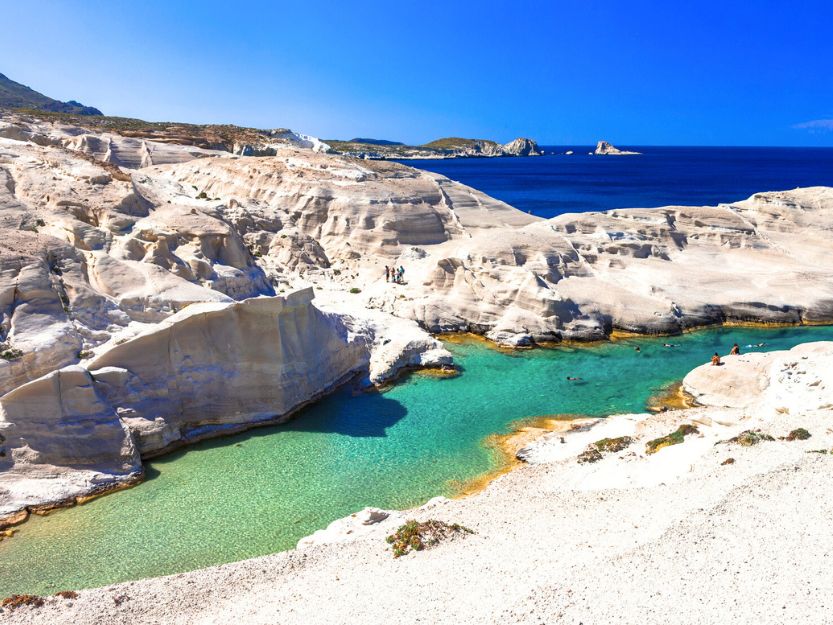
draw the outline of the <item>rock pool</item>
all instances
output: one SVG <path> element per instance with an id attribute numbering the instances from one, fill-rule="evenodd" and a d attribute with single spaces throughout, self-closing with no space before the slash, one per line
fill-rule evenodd
<path id="1" fill-rule="evenodd" d="M 292 422 L 206 442 L 147 463 L 147 480 L 137 487 L 26 522 L 12 539 L 0 542 L 0 598 L 15 593 L 46 593 L 172 573 L 272 553 L 293 547 L 299 538 L 365 506 L 401 508 L 415 506 L 436 495 L 453 495 L 467 482 L 497 467 L 501 456 L 484 443 L 488 435 L 506 433 L 518 419 L 551 414 L 605 415 L 643 410 L 649 398 L 707 360 L 714 351 L 726 354 L 734 341 L 746 351 L 781 349 L 812 340 L 833 340 L 833 327 L 795 328 L 719 328 L 668 338 L 634 338 L 596 345 L 505 353 L 473 341 L 448 344 L 464 374 L 448 380 L 413 374 L 383 393 L 355 393 L 348 387 L 306 409 Z M 567 382 L 567 376 L 582 377 L 582 382 Z M 764 342 L 761 348 L 743 347 Z"/>

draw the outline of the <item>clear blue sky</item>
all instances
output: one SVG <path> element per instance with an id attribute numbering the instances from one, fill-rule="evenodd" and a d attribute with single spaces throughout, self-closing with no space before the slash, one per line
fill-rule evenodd
<path id="1" fill-rule="evenodd" d="M 555 144 L 591 143 L 603 137 L 617 144 L 724 145 L 833 145 L 833 0 L 786 1 L 588 0 L 435 2 L 431 0 L 253 2 L 237 1 L 77 1 L 1 0 L 0 72 L 55 98 L 78 100 L 110 114 L 157 120 L 233 123 L 259 127 L 287 127 L 326 138 L 375 137 L 419 143 L 447 135 L 493 138 L 504 141 L 520 135 Z"/>

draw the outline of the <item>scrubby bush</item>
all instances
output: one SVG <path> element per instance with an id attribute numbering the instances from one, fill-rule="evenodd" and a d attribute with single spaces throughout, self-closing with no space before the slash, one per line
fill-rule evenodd
<path id="1" fill-rule="evenodd" d="M 687 435 L 699 433 L 697 427 L 691 424 L 683 424 L 675 431 L 665 436 L 649 441 L 646 445 L 646 454 L 652 454 L 665 447 L 683 443 Z"/>
<path id="2" fill-rule="evenodd" d="M 758 429 L 754 430 L 747 430 L 724 442 L 731 443 L 735 443 L 745 447 L 753 446 L 765 441 L 771 441 L 775 440 L 772 436 Z"/>
<path id="3" fill-rule="evenodd" d="M 603 438 L 589 445 L 577 458 L 578 463 L 591 463 L 596 462 L 602 459 L 604 453 L 616 453 L 623 450 L 629 446 L 635 441 L 631 436 L 623 436 L 614 438 Z"/>
<path id="4" fill-rule="evenodd" d="M 23 356 L 23 352 L 19 349 L 10 346 L 6 344 L 0 344 L 0 358 L 9 361 L 17 360 Z"/>
<path id="5" fill-rule="evenodd" d="M 791 431 L 787 436 L 785 440 L 790 441 L 801 440 L 805 440 L 810 439 L 811 435 L 806 429 L 802 428 L 798 428 Z"/>
<path id="6" fill-rule="evenodd" d="M 70 590 L 64 590 L 56 593 L 55 592 L 55 596 L 70 600 L 71 599 L 78 599 L 78 593 L 74 591 Z"/>
<path id="7" fill-rule="evenodd" d="M 361 293 L 361 289 L 356 287 L 354 287 L 349 290 L 349 292 L 352 294 L 357 294 Z"/>
<path id="8" fill-rule="evenodd" d="M 13 610 L 19 607 L 24 606 L 40 607 L 44 605 L 44 600 L 41 596 L 24 594 L 22 595 L 13 595 L 5 599 L 0 603 L 0 607 L 6 608 Z"/>
<path id="9" fill-rule="evenodd" d="M 458 524 L 448 524 L 442 521 L 432 520 L 421 522 L 414 520 L 409 520 L 394 533 L 388 536 L 386 540 L 392 547 L 394 557 L 398 558 L 412 551 L 421 551 L 437 544 L 441 541 L 456 534 L 475 533 L 471 530 Z"/>

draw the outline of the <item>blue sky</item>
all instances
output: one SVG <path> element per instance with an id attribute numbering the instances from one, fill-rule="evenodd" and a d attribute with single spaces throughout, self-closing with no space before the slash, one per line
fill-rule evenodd
<path id="1" fill-rule="evenodd" d="M 506 139 L 527 135 L 547 144 L 587 144 L 603 138 L 622 145 L 833 145 L 833 2 L 621 0 L 436 2 L 432 0 L 255 2 L 72 1 L 0 0 L 4 34 L 0 38 L 0 72 L 58 99 L 77 99 L 111 114 L 155 120 L 232 123 L 260 127 L 288 127 L 326 138 L 375 137 L 419 143 L 450 135 Z"/>

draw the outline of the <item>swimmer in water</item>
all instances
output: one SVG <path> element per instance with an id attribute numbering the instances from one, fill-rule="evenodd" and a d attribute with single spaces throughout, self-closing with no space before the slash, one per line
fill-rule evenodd
<path id="1" fill-rule="evenodd" d="M 583 379 L 579 377 L 566 376 L 568 377 L 566 379 L 569 381 L 580 381 Z"/>

